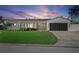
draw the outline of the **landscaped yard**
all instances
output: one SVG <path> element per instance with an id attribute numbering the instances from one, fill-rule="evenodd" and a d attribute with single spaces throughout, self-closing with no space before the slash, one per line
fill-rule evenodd
<path id="1" fill-rule="evenodd" d="M 17 43 L 30 44 L 55 44 L 57 40 L 56 38 L 52 33 L 48 32 L 32 31 L 0 31 L 0 43 Z"/>

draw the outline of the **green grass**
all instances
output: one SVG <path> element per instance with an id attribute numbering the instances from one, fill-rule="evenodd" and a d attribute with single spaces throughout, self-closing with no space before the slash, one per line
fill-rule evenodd
<path id="1" fill-rule="evenodd" d="M 0 31 L 0 43 L 16 43 L 29 44 L 55 44 L 57 40 L 56 38 L 52 33 L 48 32 L 32 31 Z"/>

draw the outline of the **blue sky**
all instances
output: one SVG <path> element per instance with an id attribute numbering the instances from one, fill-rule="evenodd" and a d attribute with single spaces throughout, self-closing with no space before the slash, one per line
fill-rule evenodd
<path id="1" fill-rule="evenodd" d="M 59 16 L 68 17 L 68 11 L 70 7 L 73 7 L 70 5 L 0 5 L 0 16 L 2 16 L 6 18 L 19 19 L 23 19 L 27 18 L 27 19 L 29 18 L 32 19 L 30 18 L 35 19 L 45 19 L 57 17 Z"/>

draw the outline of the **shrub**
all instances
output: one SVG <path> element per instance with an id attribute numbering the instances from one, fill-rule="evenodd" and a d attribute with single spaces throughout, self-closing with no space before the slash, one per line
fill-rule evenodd
<path id="1" fill-rule="evenodd" d="M 31 28 L 31 31 L 36 31 L 38 29 L 34 28 Z"/>
<path id="2" fill-rule="evenodd" d="M 4 26 L 2 25 L 0 25 L 0 30 L 3 30 L 4 28 Z"/>
<path id="3" fill-rule="evenodd" d="M 19 30 L 24 31 L 36 31 L 38 29 L 34 28 L 22 28 Z"/>

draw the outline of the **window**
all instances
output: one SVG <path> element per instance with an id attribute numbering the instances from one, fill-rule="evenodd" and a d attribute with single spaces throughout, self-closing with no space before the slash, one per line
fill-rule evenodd
<path id="1" fill-rule="evenodd" d="M 34 24 L 33 23 L 29 23 L 24 25 L 26 26 L 24 27 L 29 28 L 34 28 Z"/>
<path id="2" fill-rule="evenodd" d="M 32 23 L 28 24 L 29 29 L 30 28 L 33 28 L 33 26 L 34 28 L 33 23 Z"/>

